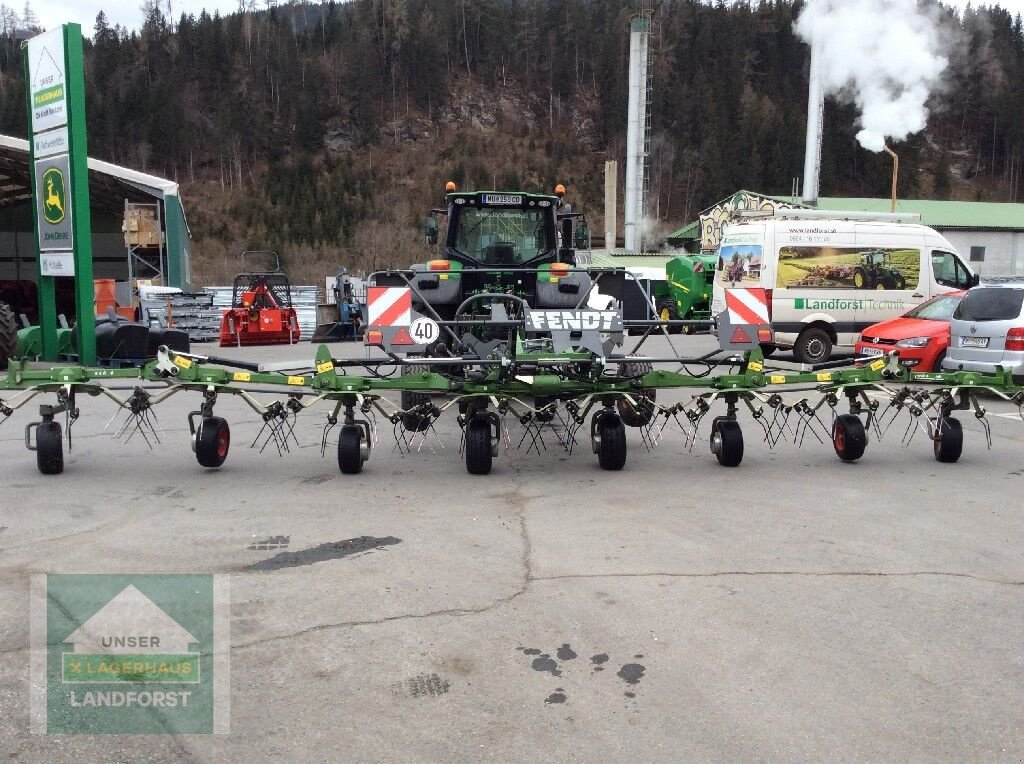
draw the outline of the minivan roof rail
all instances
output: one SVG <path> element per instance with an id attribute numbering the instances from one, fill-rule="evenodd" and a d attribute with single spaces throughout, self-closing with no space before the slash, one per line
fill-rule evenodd
<path id="1" fill-rule="evenodd" d="M 738 210 L 732 213 L 733 217 L 742 220 L 771 218 L 778 219 L 811 220 L 841 220 L 875 222 L 900 222 L 917 223 L 921 222 L 921 215 L 917 213 L 902 212 L 892 213 L 857 211 L 841 211 L 810 209 L 776 209 L 772 210 Z"/>

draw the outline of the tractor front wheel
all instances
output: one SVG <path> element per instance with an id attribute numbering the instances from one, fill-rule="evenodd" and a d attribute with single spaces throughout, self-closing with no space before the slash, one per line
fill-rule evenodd
<path id="1" fill-rule="evenodd" d="M 37 465 L 40 473 L 47 475 L 60 474 L 64 468 L 64 460 L 62 440 L 62 428 L 58 422 L 49 421 L 40 423 L 36 429 L 36 443 Z"/>
<path id="2" fill-rule="evenodd" d="M 853 414 L 842 414 L 837 417 L 833 425 L 832 435 L 833 445 L 837 455 L 843 462 L 852 462 L 858 460 L 864 454 L 867 443 L 867 437 L 865 428 L 859 417 Z"/>
<path id="3" fill-rule="evenodd" d="M 946 416 L 939 418 L 935 425 L 936 430 L 933 439 L 933 447 L 935 459 L 942 463 L 954 463 L 958 461 L 962 453 L 963 443 L 963 432 L 961 423 L 957 418 Z"/>
<path id="4" fill-rule="evenodd" d="M 227 457 L 230 446 L 230 429 L 226 420 L 216 416 L 202 418 L 195 436 L 195 450 L 197 461 L 201 466 L 212 469 L 221 467 Z"/>
<path id="5" fill-rule="evenodd" d="M 14 312 L 4 303 L 0 301 L 0 370 L 5 370 L 16 351 L 18 328 Z"/>
<path id="6" fill-rule="evenodd" d="M 467 471 L 471 474 L 478 475 L 486 475 L 491 471 L 493 458 L 491 436 L 491 423 L 487 416 L 474 416 L 466 423 L 465 436 L 465 459 Z"/>

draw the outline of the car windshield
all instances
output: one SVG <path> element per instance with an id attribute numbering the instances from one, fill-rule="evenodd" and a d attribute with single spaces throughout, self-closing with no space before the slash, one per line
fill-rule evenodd
<path id="1" fill-rule="evenodd" d="M 538 209 L 492 208 L 464 208 L 459 211 L 453 247 L 460 253 L 480 263 L 487 265 L 518 265 L 537 258 L 554 248 L 545 222 L 546 210 Z"/>
<path id="2" fill-rule="evenodd" d="M 992 321 L 1011 320 L 1019 317 L 1024 303 L 1024 289 L 1017 289 L 997 287 L 993 288 L 976 288 L 968 291 L 954 313 L 954 319 L 970 321 Z"/>
<path id="3" fill-rule="evenodd" d="M 943 295 L 923 303 L 905 314 L 905 317 L 949 322 L 953 318 L 954 311 L 962 299 L 961 295 Z"/>

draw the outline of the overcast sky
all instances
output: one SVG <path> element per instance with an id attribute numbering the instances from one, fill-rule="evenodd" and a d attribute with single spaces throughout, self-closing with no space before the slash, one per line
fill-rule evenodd
<path id="1" fill-rule="evenodd" d="M 32 8 L 39 17 L 42 27 L 51 28 L 66 22 L 76 22 L 82 25 L 84 33 L 91 37 L 96 15 L 101 9 L 105 12 L 111 25 L 117 23 L 132 28 L 137 28 L 141 22 L 141 0 L 113 0 L 104 3 L 93 0 L 30 0 Z M 218 9 L 222 14 L 238 10 L 238 0 L 171 0 L 174 19 L 184 12 L 198 14 L 204 7 L 211 12 Z M 998 3 L 988 2 L 973 2 L 974 7 L 997 4 L 1016 13 L 1024 13 L 1024 0 L 1002 0 Z M 0 0 L 20 13 L 24 6 L 23 0 Z M 945 2 L 962 8 L 968 4 L 968 0 L 945 0 Z M 265 7 L 263 0 L 257 0 L 257 7 Z M 165 7 L 167 0 L 160 0 Z"/>

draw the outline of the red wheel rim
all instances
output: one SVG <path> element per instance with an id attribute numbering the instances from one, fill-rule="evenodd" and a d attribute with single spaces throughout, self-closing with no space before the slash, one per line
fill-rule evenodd
<path id="1" fill-rule="evenodd" d="M 217 436 L 217 457 L 222 459 L 226 457 L 228 452 L 230 439 L 229 431 L 225 426 L 219 429 Z"/>
<path id="2" fill-rule="evenodd" d="M 845 451 L 845 432 L 841 425 L 837 421 L 834 425 L 833 436 L 834 447 L 839 452 Z"/>

